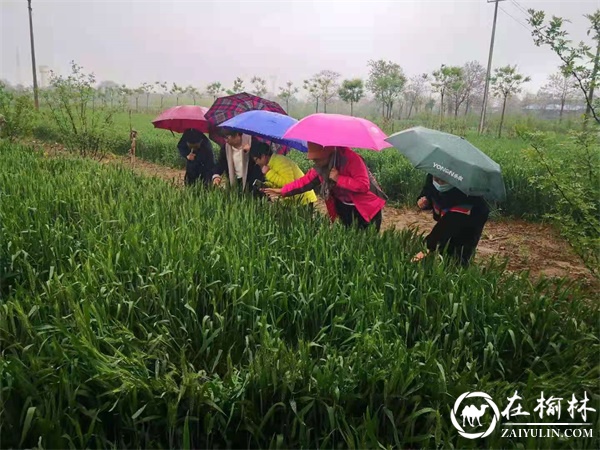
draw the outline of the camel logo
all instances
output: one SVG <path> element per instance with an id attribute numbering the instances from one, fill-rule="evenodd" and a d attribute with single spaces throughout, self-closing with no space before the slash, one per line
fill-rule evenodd
<path id="1" fill-rule="evenodd" d="M 500 413 L 497 406 L 489 395 L 483 392 L 467 392 L 458 397 L 451 412 L 451 420 L 454 426 L 458 431 L 460 435 L 468 439 L 474 439 L 486 437 L 492 433 L 500 417 Z M 467 433 L 464 428 L 466 421 L 470 427 L 475 428 L 482 427 L 481 418 L 485 415 L 488 408 L 490 408 L 493 415 L 491 423 L 486 431 L 474 433 Z M 465 405 L 461 410 L 461 403 L 467 398 L 481 398 L 488 404 L 483 404 L 479 407 L 472 404 Z M 457 414 L 462 418 L 462 427 L 457 418 Z"/>

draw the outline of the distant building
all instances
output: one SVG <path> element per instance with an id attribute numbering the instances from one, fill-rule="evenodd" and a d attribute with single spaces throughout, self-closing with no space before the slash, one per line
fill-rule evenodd
<path id="1" fill-rule="evenodd" d="M 50 69 L 49 67 L 45 65 L 41 65 L 38 69 L 40 73 L 40 88 L 44 88 L 48 87 Z"/>
<path id="2" fill-rule="evenodd" d="M 555 103 L 553 104 L 531 104 L 523 107 L 522 110 L 527 113 L 533 113 L 541 117 L 551 119 L 556 118 L 560 116 L 561 105 Z M 563 110 L 563 115 L 568 115 L 570 116 L 583 114 L 586 109 L 586 105 L 579 105 L 565 104 Z"/>

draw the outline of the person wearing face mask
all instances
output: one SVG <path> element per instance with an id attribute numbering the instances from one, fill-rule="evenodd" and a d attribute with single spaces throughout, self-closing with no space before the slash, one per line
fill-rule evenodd
<path id="1" fill-rule="evenodd" d="M 339 217 L 342 223 L 346 226 L 354 225 L 361 229 L 365 229 L 372 225 L 379 231 L 382 219 L 382 210 L 385 204 L 385 194 L 381 190 L 362 159 L 358 154 L 346 147 L 324 147 L 308 141 L 308 159 L 312 161 L 314 165 L 304 176 L 280 188 L 268 188 L 263 190 L 269 197 L 289 197 L 305 193 L 313 189 L 321 195 L 325 200 L 328 212 L 332 221 Z"/>
<path id="2" fill-rule="evenodd" d="M 199 178 L 206 187 L 210 184 L 214 171 L 215 164 L 212 146 L 208 138 L 200 131 L 193 129 L 188 129 L 184 131 L 178 145 L 178 150 L 180 154 L 186 161 L 186 169 L 184 179 L 185 186 L 190 186 L 196 183 Z"/>
<path id="3" fill-rule="evenodd" d="M 483 197 L 473 196 L 468 196 L 451 184 L 432 175 L 428 174 L 423 188 L 417 200 L 418 207 L 422 210 L 432 210 L 434 219 L 437 223 L 426 238 L 427 252 L 419 252 L 412 261 L 422 260 L 429 252 L 442 251 L 463 266 L 468 266 L 481 237 L 482 232 L 489 215 L 489 209 Z"/>

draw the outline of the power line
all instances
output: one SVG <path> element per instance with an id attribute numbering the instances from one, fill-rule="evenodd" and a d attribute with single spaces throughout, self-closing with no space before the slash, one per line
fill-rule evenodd
<path id="1" fill-rule="evenodd" d="M 500 5 L 500 10 L 501 10 L 507 15 L 524 28 L 529 32 L 533 31 L 526 25 L 509 13 L 503 8 Z"/>
<path id="2" fill-rule="evenodd" d="M 527 10 L 523 7 L 515 0 L 510 0 L 513 5 L 514 5 L 522 12 L 527 16 L 529 16 L 529 14 Z"/>

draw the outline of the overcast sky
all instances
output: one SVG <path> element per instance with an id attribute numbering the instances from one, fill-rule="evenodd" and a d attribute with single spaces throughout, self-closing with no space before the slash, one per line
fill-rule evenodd
<path id="1" fill-rule="evenodd" d="M 368 59 L 388 59 L 400 64 L 408 76 L 435 70 L 441 63 L 460 65 L 470 60 L 478 60 L 486 66 L 494 7 L 485 0 L 377 0 L 303 1 L 151 0 L 32 0 L 37 63 L 64 74 L 68 72 L 69 61 L 73 60 L 97 75 L 98 80 L 111 80 L 134 87 L 145 81 L 165 81 L 197 86 L 202 91 L 209 82 L 219 81 L 229 88 L 237 75 L 249 80 L 253 75 L 264 76 L 270 89 L 273 83 L 281 87 L 288 79 L 297 83 L 323 69 L 339 71 L 346 78 L 368 76 Z M 521 9 L 543 9 L 550 15 L 557 15 L 571 19 L 568 29 L 576 40 L 586 39 L 587 20 L 581 16 L 600 8 L 600 0 L 506 0 L 500 2 L 494 57 L 494 67 L 517 63 L 521 72 L 532 77 L 527 90 L 535 91 L 544 83 L 548 74 L 556 70 L 559 61 L 549 49 L 535 47 L 526 25 L 526 15 Z M 1 57 L 0 78 L 32 85 L 27 0 L 0 0 L 1 32 Z"/>

